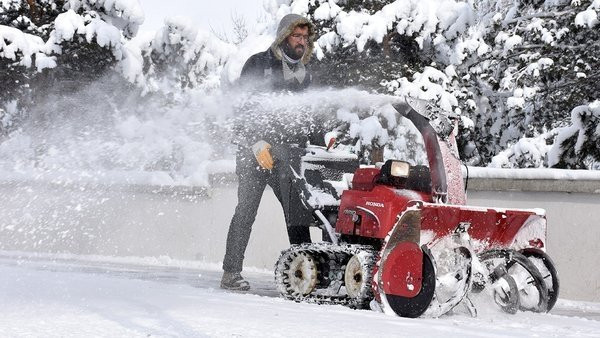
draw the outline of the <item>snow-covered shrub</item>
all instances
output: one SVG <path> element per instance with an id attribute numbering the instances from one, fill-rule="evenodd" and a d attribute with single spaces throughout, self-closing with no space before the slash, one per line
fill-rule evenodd
<path id="1" fill-rule="evenodd" d="M 548 140 L 553 138 L 553 133 L 547 133 L 534 138 L 520 138 L 517 142 L 493 157 L 489 166 L 491 167 L 504 168 L 535 168 L 544 166 L 547 153 L 552 146 L 548 144 Z"/>
<path id="2" fill-rule="evenodd" d="M 44 45 L 43 41 L 40 37 L 23 32 L 13 27 L 0 25 L 0 89 L 0 131 L 0 135 L 5 134 L 15 126 L 22 118 L 24 114 L 24 106 L 31 100 L 32 90 L 30 82 L 36 78 L 37 72 L 47 67 L 51 67 L 53 60 L 47 57 L 41 51 Z"/>
<path id="3" fill-rule="evenodd" d="M 585 169 L 598 169 L 600 161 L 600 99 L 587 105 L 581 105 L 572 110 L 571 115 L 571 125 L 560 129 L 557 137 L 548 157 L 548 165 L 560 168 Z"/>
<path id="4" fill-rule="evenodd" d="M 157 31 L 153 39 L 149 41 L 143 41 L 136 46 L 134 42 L 128 46 L 133 49 L 143 58 L 143 68 L 138 69 L 136 74 L 125 74 L 129 79 L 135 81 L 148 91 L 154 91 L 158 90 L 165 93 L 174 93 L 186 88 L 214 89 L 220 87 L 220 73 L 226 60 L 235 50 L 235 45 L 223 42 L 208 32 L 199 30 L 192 25 L 189 19 L 181 17 L 166 18 L 163 27 Z"/>
<path id="5" fill-rule="evenodd" d="M 453 39 L 464 30 L 472 19 L 472 11 L 468 4 L 451 0 L 437 1 L 409 0 L 411 1 L 371 1 L 357 2 L 317 1 L 313 2 L 293 1 L 288 9 L 301 14 L 306 14 L 314 20 L 317 26 L 319 38 L 316 45 L 316 54 L 320 61 L 316 65 L 317 77 L 322 84 L 338 86 L 356 85 L 380 91 L 394 91 L 399 87 L 419 79 L 413 79 L 417 72 L 426 73 L 425 66 L 436 67 L 432 62 L 436 46 Z"/>
<path id="6" fill-rule="evenodd" d="M 123 56 L 122 34 L 120 30 L 103 20 L 100 14 L 95 12 L 78 14 L 72 9 L 58 15 L 54 22 L 46 47 L 51 55 L 57 58 L 57 67 L 52 73 L 53 81 L 74 81 L 78 83 L 85 83 L 99 78 L 117 62 Z"/>
<path id="7" fill-rule="evenodd" d="M 81 0 L 55 1 L 49 0 L 27 1 L 3 0 L 0 4 L 0 77 L 3 90 L 0 96 L 0 107 L 16 100 L 18 107 L 16 116 L 25 116 L 28 108 L 35 105 L 36 101 L 52 93 L 65 94 L 79 90 L 81 87 L 101 78 L 113 70 L 118 61 L 124 58 L 123 41 L 134 34 L 138 26 L 143 20 L 143 13 L 138 0 L 109 0 L 93 1 Z M 5 108 L 1 133 L 7 133 L 19 125 L 18 117 L 11 119 Z"/>
<path id="8" fill-rule="evenodd" d="M 0 4 L 0 25 L 4 25 L 12 27 L 26 33 L 38 36 L 45 40 L 47 39 L 51 28 L 51 24 L 57 16 L 64 11 L 65 0 L 40 0 L 32 1 L 10 0 L 2 0 Z"/>
<path id="9" fill-rule="evenodd" d="M 126 38 L 130 38 L 136 35 L 138 28 L 144 21 L 144 13 L 141 4 L 139 0 L 65 0 L 65 4 L 64 8 L 72 10 L 78 13 L 98 13 L 101 19 L 109 25 L 114 27 L 120 31 Z"/>
<path id="10" fill-rule="evenodd" d="M 15 28 L 7 26 L 0 25 L 0 85 L 3 89 L 0 92 L 0 101 L 5 101 L 17 98 L 22 92 L 23 86 L 34 73 L 34 63 L 35 57 L 43 47 L 43 40 L 36 36 L 25 33 Z"/>
<path id="11" fill-rule="evenodd" d="M 112 0 L 24 1 L 2 0 L 0 14 L 0 78 L 3 88 L 0 97 L 1 165 L 6 169 L 64 172 L 115 171 L 147 171 L 162 173 L 162 181 L 152 183 L 208 184 L 209 164 L 232 154 L 227 148 L 230 140 L 223 133 L 223 120 L 231 115 L 231 99 L 218 91 L 223 63 L 236 47 L 222 42 L 216 37 L 196 29 L 181 19 L 167 19 L 165 26 L 153 36 L 136 37 L 137 28 L 144 18 L 139 0 Z M 10 145 L 19 145 L 18 149 L 10 149 Z"/>

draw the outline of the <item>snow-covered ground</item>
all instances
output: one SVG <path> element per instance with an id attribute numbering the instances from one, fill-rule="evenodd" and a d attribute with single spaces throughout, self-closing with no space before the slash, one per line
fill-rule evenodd
<path id="1" fill-rule="evenodd" d="M 560 300 L 551 314 L 520 313 L 511 316 L 497 311 L 493 307 L 479 308 L 479 317 L 473 318 L 461 312 L 435 319 L 430 318 L 408 319 L 389 316 L 369 310 L 353 310 L 339 306 L 300 304 L 278 298 L 272 280 L 272 271 L 253 270 L 245 273 L 254 288 L 246 294 L 227 292 L 218 289 L 220 266 L 195 262 L 153 259 L 63 255 L 37 255 L 0 251 L 0 337 L 26 336 L 49 337 L 92 336 L 115 337 L 167 336 L 190 337 L 250 337 L 283 336 L 287 337 L 326 336 L 386 337 L 393 336 L 413 337 L 417 336 L 436 337 L 460 336 L 465 337 L 537 336 L 546 337 L 600 337 L 600 304 Z"/>

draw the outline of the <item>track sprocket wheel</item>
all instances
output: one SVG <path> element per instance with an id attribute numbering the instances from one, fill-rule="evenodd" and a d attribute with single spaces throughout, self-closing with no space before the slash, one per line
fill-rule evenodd
<path id="1" fill-rule="evenodd" d="M 282 272 L 286 287 L 285 293 L 286 293 L 292 296 L 305 296 L 311 293 L 315 288 L 317 281 L 317 265 L 312 255 L 306 252 L 293 252 L 286 258 L 285 262 L 288 267 Z"/>
<path id="2" fill-rule="evenodd" d="M 346 264 L 346 267 L 344 273 L 344 283 L 348 297 L 357 301 L 357 307 L 364 307 L 368 304 L 362 304 L 363 301 L 372 299 L 373 295 L 372 288 L 372 273 L 374 257 L 372 253 L 362 252 L 364 253 L 353 255 Z"/>

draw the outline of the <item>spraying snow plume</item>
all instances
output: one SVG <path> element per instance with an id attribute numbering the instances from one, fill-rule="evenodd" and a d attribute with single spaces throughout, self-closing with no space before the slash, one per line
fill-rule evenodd
<path id="1" fill-rule="evenodd" d="M 73 95 L 51 96 L 31 112 L 32 118 L 0 146 L 0 165 L 3 170 L 37 173 L 48 172 L 60 172 L 85 176 L 99 172 L 127 172 L 131 175 L 146 172 L 163 173 L 148 183 L 174 185 L 208 185 L 210 173 L 232 171 L 235 148 L 234 143 L 251 146 L 251 141 L 268 133 L 281 143 L 306 143 L 302 137 L 313 133 L 323 135 L 331 130 L 339 131 L 343 143 L 353 147 L 351 151 L 360 152 L 363 147 L 375 144 L 396 152 L 404 152 L 407 159 L 414 159 L 414 149 L 408 149 L 410 141 L 403 137 L 411 130 L 396 114 L 391 104 L 400 100 L 390 95 L 373 94 L 355 89 L 336 90 L 332 89 L 313 90 L 302 93 L 265 93 L 252 95 L 235 91 L 191 92 L 185 101 L 171 101 L 162 96 L 139 97 L 106 78 L 82 89 Z M 324 143 L 322 137 L 310 143 Z"/>

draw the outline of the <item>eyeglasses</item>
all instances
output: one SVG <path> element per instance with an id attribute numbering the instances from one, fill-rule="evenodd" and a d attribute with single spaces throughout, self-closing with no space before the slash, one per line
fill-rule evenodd
<path id="1" fill-rule="evenodd" d="M 309 35 L 296 34 L 292 34 L 291 37 L 297 41 L 303 41 L 301 40 L 308 41 L 309 41 Z"/>

